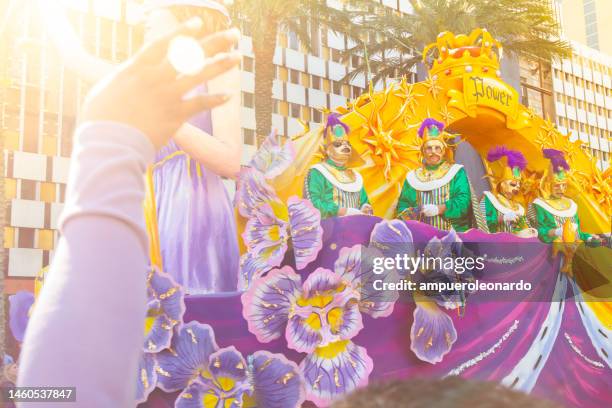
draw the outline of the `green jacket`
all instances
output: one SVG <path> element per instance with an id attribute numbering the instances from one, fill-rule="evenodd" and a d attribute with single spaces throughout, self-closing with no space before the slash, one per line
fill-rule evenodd
<path id="1" fill-rule="evenodd" d="M 550 237 L 548 234 L 550 230 L 553 230 L 564 225 L 561 221 L 569 218 L 578 225 L 577 229 L 579 237 L 582 241 L 587 242 L 592 235 L 581 232 L 580 223 L 577 211 L 572 217 L 556 217 L 546 209 L 534 202 L 533 206 L 536 212 L 537 228 L 540 240 L 546 243 L 552 243 L 556 237 Z"/>
<path id="2" fill-rule="evenodd" d="M 338 193 L 338 187 L 334 186 L 320 171 L 315 168 L 311 168 L 307 175 L 305 190 L 305 197 L 311 201 L 315 208 L 319 209 L 322 219 L 337 216 L 339 208 L 341 208 L 340 203 L 334 200 L 334 192 Z M 358 209 L 361 209 L 365 204 L 369 204 L 369 200 L 365 189 L 362 185 L 359 195 L 359 205 Z M 337 166 L 332 162 L 328 160 L 326 163 L 340 170 L 345 170 Z"/>
<path id="3" fill-rule="evenodd" d="M 464 168 L 460 168 L 450 182 L 450 188 L 449 199 L 445 201 L 446 209 L 442 216 L 448 220 L 456 231 L 462 232 L 470 229 L 470 219 L 471 193 L 467 175 Z M 405 211 L 417 211 L 418 204 L 417 195 L 417 191 L 405 179 L 399 198 L 397 208 L 397 214 L 400 215 Z"/>
<path id="4" fill-rule="evenodd" d="M 517 232 L 529 227 L 526 215 L 520 216 L 519 218 L 513 225 L 512 231 L 505 231 L 505 228 L 500 224 L 499 220 L 500 212 L 494 205 L 489 198 L 485 194 L 484 198 L 486 219 L 488 228 L 490 233 L 505 232 Z"/>

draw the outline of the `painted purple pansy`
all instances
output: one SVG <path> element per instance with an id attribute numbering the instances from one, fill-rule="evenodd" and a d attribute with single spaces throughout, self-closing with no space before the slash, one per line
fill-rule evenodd
<path id="1" fill-rule="evenodd" d="M 206 407 L 255 407 L 288 408 L 299 407 L 304 399 L 303 382 L 296 364 L 287 360 L 284 356 L 261 351 L 256 352 L 246 360 L 240 352 L 233 347 L 219 349 L 216 343 L 213 330 L 210 326 L 196 322 L 191 322 L 180 327 L 175 334 L 170 348 L 157 354 L 158 366 L 157 370 L 159 387 L 166 392 L 182 390 L 175 403 L 176 408 Z"/>
<path id="2" fill-rule="evenodd" d="M 248 323 L 250 331 L 255 334 L 259 342 L 268 342 L 279 337 L 284 332 L 288 347 L 300 352 L 313 352 L 316 348 L 342 339 L 354 337 L 363 327 L 358 301 L 358 294 L 350 285 L 346 285 L 340 275 L 323 268 L 319 268 L 309 275 L 302 286 L 300 277 L 289 265 L 280 269 L 276 269 L 254 283 L 242 296 L 243 314 Z"/>
<path id="3" fill-rule="evenodd" d="M 246 362 L 241 354 L 233 347 L 229 347 L 217 351 L 211 354 L 208 360 L 208 371 L 187 386 L 176 400 L 175 407 L 179 408 L 202 407 L 242 407 L 246 395 L 251 395 L 253 390 L 249 379 Z"/>
<path id="4" fill-rule="evenodd" d="M 253 281 L 260 278 L 267 272 L 273 268 L 261 257 L 254 256 L 252 252 L 247 252 L 240 257 L 240 273 L 238 279 L 238 286 L 239 290 L 246 290 Z"/>
<path id="5" fill-rule="evenodd" d="M 377 289 L 375 282 L 385 283 L 398 282 L 401 276 L 396 269 L 374 270 L 375 260 L 385 257 L 393 257 L 398 254 L 413 256 L 415 252 L 412 234 L 404 222 L 399 220 L 383 220 L 375 225 L 370 236 L 370 242 L 367 247 L 356 245 L 350 248 L 342 248 L 336 261 L 334 267 L 335 272 L 342 276 L 354 289 L 360 293 L 359 302 L 361 312 L 376 318 L 389 316 L 392 312 L 399 295 L 397 291 L 381 290 Z"/>
<path id="6" fill-rule="evenodd" d="M 182 320 L 185 309 L 183 288 L 174 281 L 169 274 L 161 272 L 156 268 L 152 268 L 147 275 L 148 302 L 147 307 L 147 314 L 145 320 L 145 334 L 144 351 L 151 353 L 159 352 L 170 345 L 174 327 Z"/>
<path id="7" fill-rule="evenodd" d="M 153 268 L 148 275 L 147 279 L 149 296 L 160 301 L 160 305 L 167 317 L 176 323 L 181 322 L 185 311 L 184 294 L 184 289 L 168 274 L 160 271 L 156 268 Z"/>
<path id="8" fill-rule="evenodd" d="M 289 265 L 279 269 L 274 269 L 265 276 L 254 282 L 248 290 L 243 293 L 241 299 L 243 306 L 243 316 L 247 322 L 249 331 L 254 334 L 259 342 L 266 343 L 278 338 L 284 334 L 292 305 L 297 301 L 297 297 L 301 288 L 301 279 Z"/>
<path id="9" fill-rule="evenodd" d="M 296 266 L 299 270 L 315 259 L 322 246 L 322 229 L 320 225 L 320 213 L 309 201 L 294 196 L 289 198 L 286 205 L 277 199 L 267 201 L 261 204 L 248 220 L 243 236 L 244 241 L 250 253 L 266 262 L 272 268 L 280 265 L 288 248 L 290 239 L 293 246 Z"/>
<path id="10" fill-rule="evenodd" d="M 326 346 L 333 342 L 354 337 L 363 327 L 358 301 L 358 295 L 350 286 L 345 284 L 339 275 L 327 269 L 319 268 L 310 274 L 304 283 L 301 292 L 296 298 L 296 302 L 293 304 L 286 330 L 286 336 L 288 347 L 297 351 L 309 353 L 314 351 L 317 347 Z"/>
<path id="11" fill-rule="evenodd" d="M 433 364 L 440 362 L 443 358 L 451 349 L 457 338 L 457 332 L 450 317 L 433 302 L 426 302 L 418 302 L 413 314 L 414 318 L 410 336 L 411 341 L 410 348 L 420 360 Z"/>
<path id="12" fill-rule="evenodd" d="M 276 267 L 280 265 L 288 248 L 288 242 L 290 237 L 287 207 L 280 200 L 272 200 L 264 203 L 254 212 L 247 222 L 246 227 L 242 235 L 244 241 L 249 253 L 254 257 L 264 262 L 272 267 Z"/>
<path id="13" fill-rule="evenodd" d="M 23 342 L 26 330 L 29 320 L 30 312 L 35 300 L 34 294 L 28 291 L 20 291 L 8 297 L 9 303 L 9 327 L 14 338 L 19 342 Z"/>
<path id="14" fill-rule="evenodd" d="M 450 291 L 420 292 L 415 295 L 415 303 L 414 318 L 411 330 L 411 349 L 419 359 L 434 364 L 440 362 L 451 349 L 457 338 L 457 333 L 452 320 L 443 309 L 456 309 L 464 306 L 467 293 L 454 290 Z M 419 284 L 434 282 L 457 283 L 475 279 L 469 270 L 462 273 L 457 273 L 452 263 L 445 261 L 466 254 L 462 241 L 452 228 L 443 238 L 432 237 L 424 249 L 423 254 L 426 258 L 443 260 L 430 269 L 421 269 L 416 276 Z"/>
<path id="15" fill-rule="evenodd" d="M 241 216 L 248 219 L 257 209 L 262 204 L 276 199 L 276 194 L 273 189 L 268 183 L 263 173 L 255 168 L 247 167 L 242 169 L 238 178 L 235 200 L 235 204 Z"/>
<path id="16" fill-rule="evenodd" d="M 149 395 L 155 388 L 157 384 L 157 370 L 156 372 L 157 364 L 155 354 L 151 353 L 143 353 L 143 354 L 139 362 L 138 373 L 136 397 L 136 404 L 141 403 L 146 401 Z"/>
<path id="17" fill-rule="evenodd" d="M 254 389 L 254 396 L 258 407 L 264 408 L 275 408 L 300 407 L 304 401 L 305 396 L 303 380 L 301 373 L 298 367 L 294 362 L 290 361 L 282 354 L 274 354 L 267 351 L 257 351 L 248 358 L 249 373 L 253 383 Z"/>
<path id="18" fill-rule="evenodd" d="M 287 140 L 283 143 L 281 136 L 274 130 L 268 135 L 251 160 L 250 166 L 256 169 L 264 175 L 266 179 L 271 179 L 281 174 L 293 163 L 296 154 L 292 140 Z"/>
<path id="19" fill-rule="evenodd" d="M 365 348 L 358 346 L 349 340 L 344 340 L 319 349 L 314 353 L 309 354 L 300 364 L 300 369 L 304 378 L 306 390 L 306 398 L 314 402 L 317 406 L 322 407 L 328 406 L 335 400 L 351 392 L 360 387 L 366 386 L 373 367 L 373 362 Z"/>
<path id="20" fill-rule="evenodd" d="M 289 216 L 289 225 L 296 268 L 300 270 L 307 266 L 311 262 L 315 260 L 322 247 L 322 241 L 323 231 L 320 225 L 321 218 L 320 213 L 312 204 L 310 201 L 293 196 L 288 199 L 287 204 Z"/>
<path id="21" fill-rule="evenodd" d="M 280 265 L 290 247 L 292 247 L 297 269 L 302 269 L 309 263 L 315 259 L 322 247 L 322 229 L 320 225 L 320 213 L 309 201 L 295 196 L 289 197 L 286 203 L 279 199 L 274 190 L 268 183 L 266 174 L 256 166 L 242 170 L 238 183 L 235 203 L 241 216 L 248 218 L 242 237 L 248 252 L 241 257 L 241 273 L 242 287 L 247 287 L 250 283 L 271 269 Z"/>
<path id="22" fill-rule="evenodd" d="M 461 271 L 456 268 L 454 263 L 448 261 L 454 258 L 465 256 L 468 251 L 463 248 L 463 243 L 455 231 L 451 229 L 448 234 L 440 239 L 436 237 L 432 237 L 424 249 L 423 255 L 428 258 L 444 261 L 440 263 L 434 263 L 433 267 L 427 269 L 423 269 L 416 275 L 417 281 L 424 283 L 431 282 L 458 283 L 473 282 L 475 279 L 470 269 L 466 269 Z M 449 290 L 445 291 L 425 292 L 428 297 L 436 301 L 438 305 L 450 310 L 456 309 L 464 306 L 467 297 L 470 293 L 468 291 L 456 290 Z"/>
<path id="23" fill-rule="evenodd" d="M 306 386 L 306 398 L 321 406 L 329 405 L 333 400 L 367 383 L 373 364 L 365 349 L 356 345 L 351 340 L 363 329 L 362 312 L 375 317 L 388 316 L 392 311 L 398 295 L 394 292 L 367 290 L 377 278 L 384 281 L 397 280 L 398 276 L 394 270 L 383 276 L 374 272 L 371 261 L 364 260 L 366 248 L 378 256 L 384 256 L 384 244 L 389 243 L 403 246 L 404 251 L 413 252 L 412 234 L 402 223 L 383 221 L 376 226 L 371 236 L 371 249 L 358 245 L 341 249 L 332 271 L 324 268 L 319 268 L 309 274 L 303 283 L 301 277 L 290 266 L 274 269 L 252 283 L 242 296 L 243 314 L 250 330 L 260 342 L 269 342 L 284 335 L 289 348 L 308 354 L 300 365 Z"/>
<path id="24" fill-rule="evenodd" d="M 158 384 L 161 389 L 167 392 L 172 392 L 181 390 L 188 386 L 194 380 L 208 376 L 209 358 L 219 348 L 216 343 L 213 330 L 210 326 L 193 321 L 176 328 L 172 339 L 170 347 L 157 353 L 158 371 Z"/>
<path id="25" fill-rule="evenodd" d="M 398 220 L 383 220 L 374 226 L 370 236 L 370 246 L 375 247 L 383 252 L 384 256 L 389 256 L 399 252 L 407 254 L 410 256 L 415 253 L 415 251 L 412 234 L 405 222 Z"/>
<path id="26" fill-rule="evenodd" d="M 394 270 L 389 270 L 379 274 L 374 272 L 373 264 L 375 259 L 383 256 L 381 252 L 375 248 L 356 245 L 350 248 L 342 248 L 334 265 L 334 270 L 352 290 L 358 294 L 357 299 L 360 311 L 369 315 L 375 318 L 388 316 L 392 313 L 395 302 L 399 296 L 397 291 L 381 290 L 375 282 L 397 282 L 399 278 Z"/>

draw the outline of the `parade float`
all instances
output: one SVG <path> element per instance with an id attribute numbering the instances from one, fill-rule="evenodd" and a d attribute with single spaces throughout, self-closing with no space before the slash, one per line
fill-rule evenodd
<path id="1" fill-rule="evenodd" d="M 543 148 L 562 152 L 569 167 L 567 195 L 576 203 L 582 231 L 609 236 L 612 211 L 612 183 L 609 170 L 603 174 L 580 142 L 560 133 L 552 123 L 520 104 L 518 93 L 501 78 L 499 61 L 502 46 L 483 29 L 467 35 L 440 34 L 436 43 L 426 48 L 423 56 L 434 58 L 426 80 L 412 84 L 403 79 L 376 93 L 373 89 L 330 114 L 344 125 L 336 136 L 349 141 L 360 160 L 357 170 L 373 213 L 323 217 L 304 192 L 310 169 L 323 159 L 326 129 L 314 129 L 286 138 L 270 135 L 240 177 L 236 199 L 236 211 L 242 245 L 240 292 L 190 295 L 163 270 L 156 227 L 154 202 L 147 201 L 152 267 L 148 275 L 149 303 L 141 365 L 134 378 L 138 385 L 137 401 L 147 407 L 269 407 L 326 406 L 346 394 L 373 381 L 459 375 L 466 378 L 498 382 L 510 388 L 550 399 L 568 407 L 612 406 L 612 312 L 610 250 L 603 247 L 581 255 L 576 236 L 564 224 L 562 239 L 552 245 L 504 232 L 490 233 L 477 203 L 480 197 L 470 197 L 472 227 L 463 233 L 438 229 L 421 221 L 395 218 L 397 205 L 407 173 L 421 166 L 422 123 L 427 119 L 442 124 L 455 143 L 469 143 L 484 164 L 487 153 L 500 144 L 521 152 L 526 160 L 520 198 L 525 208 L 540 194 L 539 188 L 550 162 L 541 152 Z M 532 290 L 499 298 L 483 292 L 407 293 L 365 290 L 377 277 L 362 255 L 370 250 L 389 257 L 397 248 L 413 257 L 422 254 L 457 257 L 464 251 L 485 256 L 485 271 L 460 275 L 444 267 L 420 279 L 444 281 L 531 282 Z M 11 317 L 22 332 L 31 298 L 13 299 Z"/>

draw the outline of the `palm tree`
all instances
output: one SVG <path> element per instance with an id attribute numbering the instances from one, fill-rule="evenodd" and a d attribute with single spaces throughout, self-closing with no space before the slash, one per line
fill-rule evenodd
<path id="1" fill-rule="evenodd" d="M 277 43 L 277 36 L 280 30 L 295 33 L 305 49 L 310 51 L 311 41 L 311 27 L 321 27 L 328 28 L 335 32 L 345 32 L 355 18 L 363 12 L 371 2 L 367 0 L 344 0 L 342 10 L 328 6 L 326 0 L 303 0 L 299 1 L 283 0 L 235 0 L 232 6 L 231 10 L 236 20 L 242 21 L 246 32 L 251 35 L 253 42 L 253 51 L 255 59 L 255 99 L 256 133 L 259 144 L 271 129 L 273 105 L 272 94 L 273 81 L 275 77 L 275 68 L 273 60 Z"/>
<path id="2" fill-rule="evenodd" d="M 360 73 L 374 73 L 373 81 L 377 82 L 383 79 L 406 74 L 422 59 L 421 52 L 426 45 L 434 42 L 439 33 L 449 31 L 459 34 L 469 34 L 474 28 L 485 28 L 498 40 L 503 44 L 505 52 L 511 55 L 546 61 L 571 56 L 571 48 L 568 43 L 559 39 L 559 25 L 549 2 L 542 0 L 409 0 L 414 10 L 413 14 L 400 14 L 389 9 L 382 13 L 375 13 L 361 20 L 356 30 L 361 32 L 359 38 L 367 38 L 371 41 L 359 41 L 342 55 L 345 60 L 356 54 L 366 57 L 369 61 L 369 65 L 364 62 L 347 76 L 352 78 Z"/>

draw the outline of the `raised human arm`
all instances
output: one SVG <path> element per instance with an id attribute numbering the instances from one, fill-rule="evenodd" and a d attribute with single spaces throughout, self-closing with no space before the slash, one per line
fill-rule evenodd
<path id="1" fill-rule="evenodd" d="M 227 103 L 211 111 L 214 136 L 189 123 L 184 124 L 175 134 L 174 139 L 183 150 L 205 167 L 213 172 L 226 177 L 236 178 L 240 170 L 240 164 L 242 153 L 241 148 L 242 144 L 240 112 L 240 72 L 237 68 L 220 76 L 214 80 L 208 82 L 208 90 L 213 93 L 220 92 L 227 93 L 232 97 Z"/>
<path id="2" fill-rule="evenodd" d="M 144 170 L 154 156 L 154 148 L 163 145 L 179 126 L 196 113 L 219 105 L 227 99 L 224 95 L 203 95 L 190 100 L 183 100 L 183 94 L 197 85 L 237 65 L 230 55 L 220 55 L 210 59 L 201 73 L 188 78 L 178 78 L 173 70 L 161 63 L 172 35 L 198 33 L 202 21 L 189 22 L 175 32 L 151 44 L 96 85 L 88 97 L 82 111 L 81 124 L 76 134 L 64 212 L 60 223 L 61 239 L 45 283 L 31 317 L 22 349 L 18 385 L 33 387 L 76 387 L 76 402 L 54 403 L 53 407 L 133 407 L 135 394 L 134 376 L 143 346 L 146 299 L 147 236 L 145 231 L 142 204 L 144 197 Z M 159 102 L 167 100 L 174 109 L 168 109 Z M 20 407 L 39 406 L 32 403 L 22 403 Z"/>

